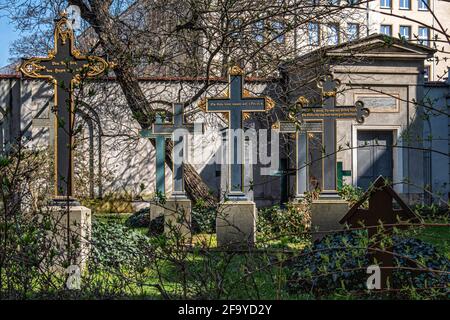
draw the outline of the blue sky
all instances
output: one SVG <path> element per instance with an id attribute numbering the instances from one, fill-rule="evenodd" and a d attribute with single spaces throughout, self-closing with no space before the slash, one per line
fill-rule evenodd
<path id="1" fill-rule="evenodd" d="M 9 50 L 10 46 L 13 41 L 19 37 L 19 33 L 15 30 L 13 26 L 10 25 L 10 20 L 6 17 L 0 15 L 0 68 L 8 64 L 8 58 L 10 57 Z"/>

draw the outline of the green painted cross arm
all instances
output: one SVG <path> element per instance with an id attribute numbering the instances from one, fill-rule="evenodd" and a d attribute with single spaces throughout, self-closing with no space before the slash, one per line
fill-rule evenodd
<path id="1" fill-rule="evenodd" d="M 151 129 L 142 129 L 144 130 L 140 130 L 139 135 L 143 138 L 148 138 L 152 139 L 163 136 L 163 137 L 167 138 L 171 138 L 172 134 L 170 133 L 153 133 Z"/>

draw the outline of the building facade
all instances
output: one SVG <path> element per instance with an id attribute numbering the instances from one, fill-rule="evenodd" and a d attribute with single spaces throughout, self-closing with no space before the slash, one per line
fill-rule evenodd
<path id="1" fill-rule="evenodd" d="M 428 47 L 395 39 L 387 44 L 383 35 L 372 35 L 365 38 L 307 54 L 288 62 L 280 71 L 281 77 L 275 81 L 248 79 L 246 87 L 252 95 L 270 95 L 276 102 L 276 108 L 264 117 L 253 116 L 244 123 L 247 128 L 270 128 L 273 123 L 284 119 L 286 106 L 302 96 L 312 97 L 318 94 L 317 80 L 321 75 L 331 72 L 341 83 L 337 100 L 338 105 L 354 105 L 357 100 L 363 101 L 371 113 L 362 125 L 353 120 L 338 120 L 336 145 L 340 148 L 337 157 L 338 165 L 346 174 L 342 181 L 364 189 L 380 174 L 394 181 L 394 188 L 411 203 L 429 201 L 442 203 L 448 200 L 450 167 L 449 156 L 449 82 L 426 83 L 424 77 L 425 62 L 436 52 Z M 77 191 L 83 197 L 100 197 L 126 194 L 135 197 L 155 193 L 155 151 L 148 140 L 139 137 L 140 126 L 132 117 L 119 85 L 111 79 L 88 84 L 90 94 L 83 98 L 83 105 L 77 112 L 77 125 L 82 128 L 76 138 L 75 163 Z M 10 147 L 19 140 L 32 148 L 52 149 L 52 91 L 50 86 L 42 81 L 22 79 L 18 76 L 5 75 L 0 78 L 0 105 L 2 113 L 0 136 L 2 140 L 2 152 L 7 153 Z M 188 120 L 205 122 L 206 134 L 189 138 L 188 162 L 193 164 L 211 190 L 220 196 L 224 191 L 224 168 L 216 161 L 222 140 L 220 131 L 228 126 L 222 115 L 204 113 L 198 108 L 196 102 L 185 111 Z M 280 136 L 279 150 L 275 150 L 280 161 L 279 170 L 267 170 L 263 175 L 261 170 L 265 165 L 247 166 L 245 179 L 248 193 L 260 207 L 284 202 L 295 194 L 295 177 L 282 172 L 296 173 L 293 141 L 288 137 Z M 139 82 L 149 101 L 185 101 L 201 88 L 204 80 L 181 78 L 144 78 Z M 308 169 L 307 182 L 310 189 L 321 186 L 323 163 L 316 160 Z M 308 156 L 320 151 L 324 139 L 320 132 L 309 132 Z M 222 78 L 203 95 L 208 97 L 221 96 L 227 89 L 227 80 Z M 169 193 L 171 186 L 171 170 L 166 168 L 166 183 Z M 167 104 L 161 103 L 160 108 L 167 110 Z"/>
<path id="2" fill-rule="evenodd" d="M 429 83 L 424 81 L 424 62 L 433 56 L 434 51 L 426 46 L 409 43 L 396 39 L 387 46 L 383 35 L 373 35 L 348 44 L 339 45 L 324 52 L 314 52 L 290 63 L 286 68 L 292 99 L 296 99 L 305 92 L 309 84 L 308 73 L 316 64 L 324 73 L 331 72 L 342 83 L 337 99 L 337 105 L 353 106 L 359 100 L 370 110 L 370 114 L 362 125 L 352 120 L 338 120 L 336 128 L 338 153 L 337 160 L 346 175 L 342 178 L 346 183 L 366 189 L 380 174 L 394 181 L 394 189 L 411 202 L 436 200 L 445 202 L 448 196 L 447 162 L 448 158 L 448 102 L 443 101 L 448 94 L 448 83 L 444 82 Z M 309 168 L 308 178 L 320 179 L 323 166 Z M 324 137 L 313 132 L 307 146 L 313 149 L 315 141 Z M 349 60 L 345 59 L 350 53 L 353 58 Z M 315 186 L 309 180 L 308 185 Z M 320 71 L 313 71 L 311 76 Z M 441 171 L 433 173 L 433 169 Z"/>
<path id="3" fill-rule="evenodd" d="M 447 78 L 448 56 L 450 52 L 449 36 L 450 24 L 450 2 L 443 0 L 373 0 L 365 1 L 343 0 L 266 0 L 255 3 L 248 1 L 238 2 L 226 12 L 222 8 L 219 3 L 212 2 L 207 9 L 201 7 L 206 13 L 201 16 L 186 4 L 181 2 L 168 4 L 163 1 L 138 1 L 122 14 L 121 18 L 127 27 L 122 35 L 133 48 L 131 58 L 136 61 L 136 70 L 140 75 L 151 76 L 202 76 L 207 68 L 211 76 L 224 76 L 229 65 L 237 63 L 243 65 L 255 76 L 278 75 L 277 61 L 293 59 L 313 51 L 366 37 L 373 34 L 383 34 L 412 43 L 422 44 L 436 50 L 435 55 L 426 61 L 424 72 L 426 81 L 443 81 Z M 95 32 L 88 28 L 80 39 L 81 47 L 91 48 L 96 42 Z"/>
<path id="4" fill-rule="evenodd" d="M 369 33 L 379 33 L 403 39 L 409 42 L 419 43 L 436 49 L 437 51 L 432 59 L 427 59 L 425 66 L 425 76 L 427 81 L 441 81 L 447 78 L 448 59 L 450 50 L 449 36 L 450 24 L 449 20 L 450 14 L 450 2 L 441 0 L 378 0 L 369 2 L 369 9 L 367 17 L 367 21 Z"/>

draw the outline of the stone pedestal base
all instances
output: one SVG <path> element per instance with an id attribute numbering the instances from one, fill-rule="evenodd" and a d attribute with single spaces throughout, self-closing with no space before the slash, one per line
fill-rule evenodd
<path id="1" fill-rule="evenodd" d="M 348 212 L 349 208 L 348 202 L 343 200 L 322 200 L 314 200 L 311 205 L 311 229 L 313 233 L 312 235 L 313 241 L 318 240 L 322 238 L 326 235 L 332 233 L 326 233 L 326 231 L 341 230 L 343 227 L 339 223 L 342 217 Z"/>
<path id="2" fill-rule="evenodd" d="M 164 231 L 167 235 L 169 233 L 179 235 L 185 238 L 184 240 L 188 240 L 191 236 L 191 211 L 192 207 L 190 199 L 183 199 L 169 198 L 164 205 L 164 223 Z"/>
<path id="3" fill-rule="evenodd" d="M 154 220 L 156 218 L 164 215 L 164 205 L 160 204 L 157 204 L 153 203 L 151 204 L 150 205 L 150 221 Z"/>
<path id="4" fill-rule="evenodd" d="M 254 246 L 256 239 L 256 226 L 257 212 L 255 203 L 252 201 L 226 201 L 221 205 L 217 215 L 216 223 L 217 243 L 219 247 L 245 247 Z"/>
<path id="5" fill-rule="evenodd" d="M 91 216 L 91 210 L 83 206 L 71 206 L 67 207 L 61 206 L 47 206 L 47 211 L 50 215 L 54 231 L 49 234 L 56 248 L 60 254 L 57 262 L 57 266 L 61 266 L 70 260 L 71 265 L 77 265 L 81 270 L 85 268 L 89 255 L 91 244 L 90 245 L 92 225 Z"/>

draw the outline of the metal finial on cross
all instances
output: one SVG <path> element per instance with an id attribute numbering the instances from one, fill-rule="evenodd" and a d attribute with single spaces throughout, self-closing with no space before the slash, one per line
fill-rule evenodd
<path id="1" fill-rule="evenodd" d="M 341 83 L 338 79 L 334 79 L 333 75 L 330 73 L 322 77 L 318 80 L 318 87 L 322 89 L 322 98 L 326 99 L 327 98 L 336 97 L 337 91 Z"/>

